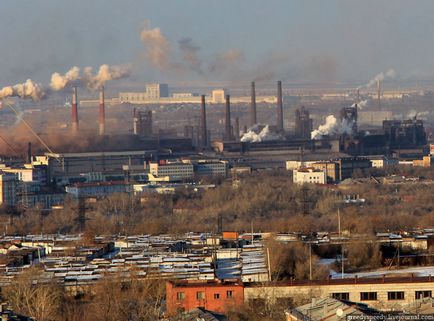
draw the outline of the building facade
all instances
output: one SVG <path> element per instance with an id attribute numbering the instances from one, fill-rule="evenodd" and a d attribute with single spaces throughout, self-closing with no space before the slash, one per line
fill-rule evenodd
<path id="1" fill-rule="evenodd" d="M 293 170 L 293 182 L 297 184 L 304 184 L 308 183 L 317 184 L 325 184 L 327 183 L 327 179 L 326 174 L 324 171 L 315 169 L 311 167 L 309 168 L 301 168 L 297 170 Z"/>

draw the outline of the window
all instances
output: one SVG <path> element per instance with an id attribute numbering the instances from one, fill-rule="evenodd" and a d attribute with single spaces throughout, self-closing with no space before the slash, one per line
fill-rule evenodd
<path id="1" fill-rule="evenodd" d="M 180 301 L 184 300 L 185 298 L 185 293 L 183 292 L 177 292 L 177 300 Z"/>
<path id="2" fill-rule="evenodd" d="M 214 293 L 214 299 L 220 299 L 220 294 L 218 293 Z"/>
<path id="3" fill-rule="evenodd" d="M 417 300 L 425 298 L 429 298 L 432 297 L 432 291 L 415 291 L 415 299 Z"/>
<path id="4" fill-rule="evenodd" d="M 233 296 L 233 291 L 232 290 L 228 290 L 227 292 L 226 290 L 226 297 L 228 298 L 232 298 Z"/>
<path id="5" fill-rule="evenodd" d="M 388 300 L 404 300 L 404 291 L 396 291 L 394 292 L 388 292 Z"/>
<path id="6" fill-rule="evenodd" d="M 373 301 L 377 300 L 377 292 L 361 292 L 360 295 L 360 300 L 363 301 Z"/>
<path id="7" fill-rule="evenodd" d="M 196 296 L 197 300 L 204 300 L 205 298 L 205 292 L 201 291 L 197 291 L 199 292 L 196 292 Z"/>
<path id="8" fill-rule="evenodd" d="M 332 293 L 332 298 L 339 300 L 349 300 L 349 293 L 347 292 L 345 293 Z"/>

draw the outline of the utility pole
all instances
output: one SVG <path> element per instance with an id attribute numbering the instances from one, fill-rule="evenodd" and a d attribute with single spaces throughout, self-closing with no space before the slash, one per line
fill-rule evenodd
<path id="1" fill-rule="evenodd" d="M 312 280 L 312 245 L 309 241 L 309 280 Z"/>
<path id="2" fill-rule="evenodd" d="M 341 220 L 340 213 L 340 209 L 338 206 L 338 212 L 337 210 L 338 216 L 338 233 L 340 239 L 341 237 Z"/>
<path id="3" fill-rule="evenodd" d="M 341 244 L 341 274 L 342 272 L 341 276 L 342 280 L 344 277 L 344 246 L 342 242 Z"/>

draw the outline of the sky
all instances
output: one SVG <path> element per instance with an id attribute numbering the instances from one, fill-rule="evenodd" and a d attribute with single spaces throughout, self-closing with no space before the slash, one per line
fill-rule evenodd
<path id="1" fill-rule="evenodd" d="M 434 0 L 190 0 L 0 0 L 0 87 L 22 82 L 29 78 L 44 84 L 49 83 L 52 72 L 64 73 L 73 66 L 98 68 L 101 64 L 130 64 L 132 73 L 129 79 L 130 83 L 150 81 L 184 84 L 219 81 L 238 82 L 283 80 L 288 83 L 365 83 L 379 73 L 393 68 L 396 72 L 396 78 L 401 81 L 434 80 Z M 165 49 L 163 63 L 152 55 L 152 49 L 158 53 Z M 156 48 L 154 36 L 156 32 L 164 41 L 164 45 Z M 146 42 L 140 37 L 144 27 L 151 31 Z"/>

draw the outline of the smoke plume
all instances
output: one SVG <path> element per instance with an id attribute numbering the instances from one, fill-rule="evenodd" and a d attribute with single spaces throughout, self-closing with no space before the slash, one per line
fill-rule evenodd
<path id="1" fill-rule="evenodd" d="M 250 130 L 248 130 L 241 138 L 241 142 L 258 142 L 269 141 L 281 139 L 283 138 L 278 134 L 271 132 L 269 125 L 261 125 L 257 124 L 248 129 Z"/>
<path id="2" fill-rule="evenodd" d="M 195 44 L 191 38 L 187 37 L 178 41 L 180 51 L 181 51 L 184 60 L 192 70 L 200 74 L 203 74 L 202 66 L 202 62 L 198 55 L 199 50 L 200 52 L 200 47 Z"/>
<path id="3" fill-rule="evenodd" d="M 25 99 L 31 99 L 37 101 L 43 98 L 45 94 L 43 88 L 40 84 L 36 83 L 29 78 L 25 83 L 13 85 L 14 86 L 7 86 L 1 89 L 0 90 L 0 99 L 11 97 L 19 97 Z"/>
<path id="4" fill-rule="evenodd" d="M 84 73 L 83 80 L 89 89 L 94 90 L 99 88 L 104 85 L 107 81 L 119 79 L 124 78 L 129 76 L 131 72 L 131 65 L 127 64 L 128 65 L 115 65 L 111 66 L 104 64 L 99 67 L 97 74 L 93 75 L 91 67 L 86 67 L 83 72 Z"/>
<path id="5" fill-rule="evenodd" d="M 343 119 L 340 123 L 333 114 L 326 117 L 325 124 L 321 125 L 316 129 L 311 132 L 311 139 L 316 139 L 314 140 L 320 139 L 324 136 L 332 136 L 344 134 L 352 134 L 354 122 L 347 119 Z"/>
<path id="6" fill-rule="evenodd" d="M 151 29 L 149 21 L 145 21 L 145 25 L 141 32 L 140 37 L 143 44 L 144 44 L 148 59 L 152 64 L 154 66 L 161 70 L 167 69 L 169 66 L 170 44 L 168 40 L 158 27 Z"/>
<path id="7" fill-rule="evenodd" d="M 360 110 L 361 109 L 365 108 L 367 106 L 368 102 L 368 100 L 363 100 L 356 104 L 357 103 L 355 103 L 350 107 L 356 107 L 357 104 L 357 106 Z"/>
<path id="8" fill-rule="evenodd" d="M 365 85 L 366 88 L 369 88 L 373 86 L 378 82 L 376 81 L 382 81 L 387 78 L 392 78 L 396 77 L 396 73 L 394 69 L 392 68 L 385 72 L 382 72 L 378 74 Z"/>
<path id="9" fill-rule="evenodd" d="M 80 68 L 76 66 L 74 66 L 67 72 L 63 75 L 62 75 L 57 72 L 53 73 L 51 77 L 50 88 L 55 91 L 58 91 L 63 89 L 68 86 L 71 82 L 74 82 L 78 80 L 80 76 Z"/>

